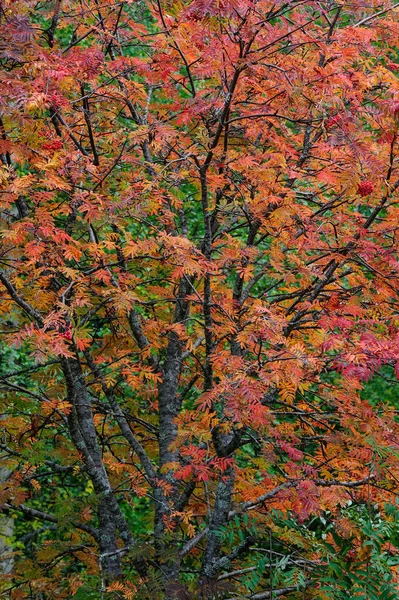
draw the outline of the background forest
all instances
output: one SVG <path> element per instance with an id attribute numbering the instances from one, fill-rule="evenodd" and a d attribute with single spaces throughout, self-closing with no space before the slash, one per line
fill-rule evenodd
<path id="1" fill-rule="evenodd" d="M 219 0 L 0 0 L 0 553 L 0 597 L 18 599 L 300 600 L 399 599 L 399 300 L 399 5 L 385 1 Z"/>

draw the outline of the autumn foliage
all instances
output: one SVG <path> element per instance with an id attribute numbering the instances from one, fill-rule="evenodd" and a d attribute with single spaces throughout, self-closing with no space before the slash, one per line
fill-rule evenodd
<path id="1" fill-rule="evenodd" d="M 12 573 L 4 574 L 0 589 L 6 599 L 139 598 L 300 599 L 397 598 L 399 440 L 395 401 L 369 391 L 383 376 L 394 390 L 399 372 L 399 77 L 399 14 L 393 3 L 261 0 L 52 0 L 1 0 L 0 5 L 0 316 L 1 462 L 8 472 L 0 491 L 0 508 L 15 524 Z"/>

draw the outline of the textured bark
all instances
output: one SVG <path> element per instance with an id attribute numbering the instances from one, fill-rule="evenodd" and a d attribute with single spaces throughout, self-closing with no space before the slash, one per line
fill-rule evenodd
<path id="1" fill-rule="evenodd" d="M 212 513 L 209 526 L 208 536 L 201 569 L 201 584 L 206 589 L 213 579 L 216 573 L 216 565 L 220 555 L 221 543 L 219 535 L 221 527 L 227 523 L 229 516 L 229 512 L 231 505 L 234 486 L 234 470 L 230 468 L 223 478 L 219 482 L 215 502 Z"/>
<path id="2" fill-rule="evenodd" d="M 162 381 L 159 386 L 158 392 L 159 406 L 159 462 L 160 476 L 171 486 L 172 492 L 167 498 L 160 489 L 155 491 L 155 499 L 154 538 L 157 559 L 161 565 L 161 570 L 167 582 L 173 582 L 178 579 L 179 571 L 179 558 L 176 535 L 169 534 L 170 539 L 166 540 L 165 519 L 169 518 L 171 511 L 178 502 L 179 492 L 178 483 L 169 470 L 165 469 L 166 464 L 179 461 L 179 452 L 172 447 L 178 433 L 178 429 L 175 420 L 181 409 L 182 400 L 178 393 L 178 385 L 182 361 L 183 343 L 175 333 L 171 332 L 162 371 Z M 188 292 L 189 283 L 182 278 L 178 291 L 178 298 L 174 318 L 175 324 L 184 321 L 187 317 L 189 309 L 189 303 L 184 299 Z M 166 553 L 171 555 L 170 560 L 164 561 L 163 557 Z"/>
<path id="3" fill-rule="evenodd" d="M 86 469 L 98 498 L 98 509 L 99 532 L 98 536 L 101 556 L 101 566 L 106 580 L 119 577 L 122 571 L 120 555 L 117 551 L 117 529 L 125 545 L 130 546 L 133 542 L 128 526 L 111 487 L 103 461 L 94 424 L 90 396 L 86 387 L 80 363 L 74 359 L 64 359 L 62 364 L 68 392 L 68 398 L 73 406 L 68 419 L 70 432 L 74 444 L 82 455 Z"/>
<path id="4" fill-rule="evenodd" d="M 12 517 L 2 512 L 0 515 L 0 574 L 11 574 L 13 567 L 13 558 L 11 554 L 13 549 L 12 546 L 12 540 L 14 533 L 14 521 Z M 0 467 L 0 483 L 4 482 L 7 478 L 9 474 L 9 470 L 5 468 Z"/>

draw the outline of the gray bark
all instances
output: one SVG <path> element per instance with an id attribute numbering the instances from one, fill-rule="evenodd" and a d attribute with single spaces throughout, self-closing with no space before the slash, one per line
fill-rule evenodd
<path id="1" fill-rule="evenodd" d="M 203 560 L 201 570 L 201 583 L 205 586 L 211 582 L 216 573 L 216 567 L 220 552 L 221 547 L 220 532 L 220 528 L 224 526 L 228 521 L 234 487 L 234 470 L 230 468 L 223 478 L 219 482 L 217 490 L 215 502 L 211 516 L 205 551 L 203 556 Z"/>
<path id="2" fill-rule="evenodd" d="M 10 574 L 13 569 L 12 544 L 12 540 L 14 532 L 14 521 L 12 517 L 4 513 L 0 513 L 0 574 Z M 3 467 L 0 467 L 0 483 L 4 482 L 7 478 L 9 474 L 9 470 Z"/>
<path id="3" fill-rule="evenodd" d="M 159 404 L 159 460 L 160 474 L 172 487 L 172 492 L 167 499 L 161 490 L 155 490 L 155 500 L 154 537 L 157 557 L 161 565 L 163 556 L 166 552 L 171 555 L 171 559 L 164 563 L 161 568 L 164 578 L 169 582 L 173 582 L 178 579 L 180 561 L 178 552 L 176 536 L 171 534 L 172 540 L 166 542 L 164 518 L 168 518 L 172 508 L 177 504 L 179 495 L 178 483 L 170 472 L 163 473 L 163 468 L 167 463 L 179 461 L 179 452 L 172 447 L 178 433 L 177 426 L 175 420 L 181 409 L 182 400 L 178 393 L 178 386 L 183 357 L 183 343 L 179 338 L 176 333 L 172 332 L 169 338 L 164 364 L 162 370 L 162 381 L 159 386 L 158 392 Z M 189 291 L 189 282 L 182 278 L 179 286 L 174 319 L 175 323 L 182 322 L 188 317 L 189 303 L 184 299 Z"/>
<path id="4" fill-rule="evenodd" d="M 120 552 L 118 552 L 117 539 L 117 529 L 125 545 L 130 547 L 133 542 L 129 529 L 110 484 L 107 472 L 103 463 L 94 423 L 90 397 L 84 379 L 80 364 L 76 359 L 63 359 L 62 366 L 67 386 L 68 397 L 73 407 L 68 418 L 70 433 L 75 446 L 82 455 L 86 469 L 98 498 L 98 505 L 97 509 L 99 525 L 98 541 L 99 539 L 101 569 L 106 580 L 111 580 L 119 577 L 122 573 Z"/>

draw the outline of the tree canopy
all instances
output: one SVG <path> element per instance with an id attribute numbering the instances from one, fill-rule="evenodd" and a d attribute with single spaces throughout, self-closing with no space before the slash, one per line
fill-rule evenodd
<path id="1" fill-rule="evenodd" d="M 399 251 L 399 19 L 395 3 L 367 1 L 239 0 L 1 0 L 0 5 L 0 316 L 1 464 L 5 473 L 0 491 L 0 509 L 13 525 L 12 570 L 2 576 L 0 594 L 11 599 L 247 599 L 393 600 L 398 597 L 399 509 L 398 503 Z"/>

